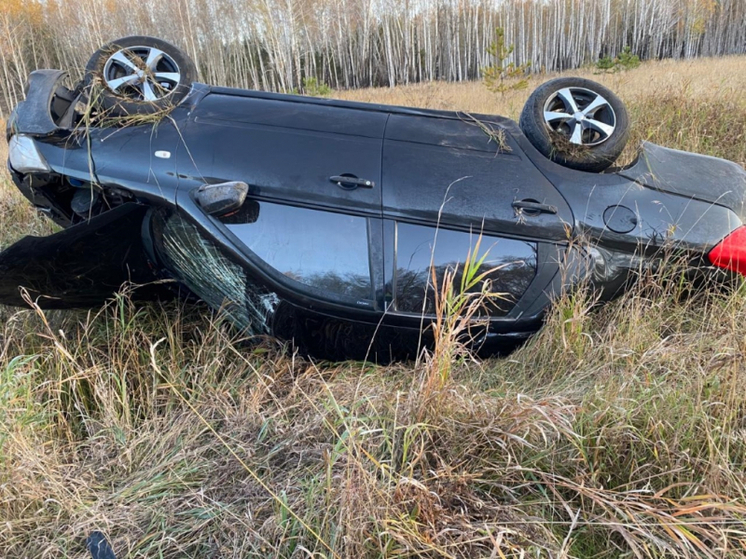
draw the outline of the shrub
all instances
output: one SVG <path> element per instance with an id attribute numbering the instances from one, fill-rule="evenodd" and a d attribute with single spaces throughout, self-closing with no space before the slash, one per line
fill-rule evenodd
<path id="1" fill-rule="evenodd" d="M 639 67 L 641 63 L 639 56 L 632 54 L 630 46 L 625 46 L 619 54 L 613 59 L 609 56 L 601 57 L 595 64 L 597 70 L 601 73 L 613 73 L 621 71 L 627 71 Z"/>

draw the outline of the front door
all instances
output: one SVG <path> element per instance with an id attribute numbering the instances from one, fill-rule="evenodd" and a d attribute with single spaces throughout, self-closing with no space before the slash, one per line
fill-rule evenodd
<path id="1" fill-rule="evenodd" d="M 248 95 L 223 89 L 223 93 L 210 93 L 196 106 L 184 135 L 186 148 L 178 157 L 180 180 L 178 199 L 182 208 L 190 205 L 190 193 L 202 184 L 241 181 L 249 185 L 248 196 L 241 210 L 231 215 L 210 217 L 253 264 L 254 276 L 269 278 L 273 290 L 286 293 L 291 300 L 319 300 L 365 310 L 378 310 L 383 288 L 383 259 L 381 251 L 381 166 L 383 134 L 388 114 L 330 105 L 293 97 L 274 98 L 268 94 Z"/>
<path id="2" fill-rule="evenodd" d="M 243 181 L 249 185 L 251 198 L 278 201 L 319 208 L 334 208 L 362 214 L 379 216 L 381 209 L 381 162 L 383 135 L 387 114 L 315 103 L 292 97 L 278 99 L 231 94 L 210 93 L 196 106 L 185 133 L 186 150 L 179 157 L 179 171 L 185 184 L 180 185 L 179 192 L 202 182 Z"/>

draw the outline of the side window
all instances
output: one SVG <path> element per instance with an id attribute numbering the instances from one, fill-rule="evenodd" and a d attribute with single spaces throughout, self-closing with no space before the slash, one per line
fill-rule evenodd
<path id="1" fill-rule="evenodd" d="M 435 313 L 435 296 L 442 283 L 446 270 L 456 270 L 455 289 L 460 285 L 463 265 L 468 255 L 473 253 L 479 237 L 479 233 L 468 233 L 401 223 L 397 223 L 394 286 L 394 304 L 397 311 L 430 314 Z M 476 259 L 486 255 L 478 274 L 487 272 L 486 281 L 491 281 L 490 292 L 501 294 L 489 301 L 489 313 L 494 316 L 502 316 L 509 312 L 534 278 L 537 264 L 537 244 L 521 241 L 484 235 L 481 239 Z M 479 291 L 482 286 L 477 286 L 473 291 Z"/>
<path id="2" fill-rule="evenodd" d="M 370 300 L 374 298 L 371 280 L 367 218 L 323 211 L 249 200 L 239 213 L 222 219 L 227 228 L 247 247 L 266 264 L 289 279 L 334 297 Z"/>
<path id="3" fill-rule="evenodd" d="M 155 211 L 152 217 L 152 232 L 157 253 L 178 280 L 215 310 L 225 314 L 237 327 L 252 335 L 265 334 L 270 332 L 269 322 L 279 301 L 277 295 L 254 281 L 244 268 L 205 235 L 179 212 Z"/>

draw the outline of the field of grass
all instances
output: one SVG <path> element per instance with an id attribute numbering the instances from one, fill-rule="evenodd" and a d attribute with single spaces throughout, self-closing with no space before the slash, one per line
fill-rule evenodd
<path id="1" fill-rule="evenodd" d="M 583 292 L 559 301 L 541 333 L 506 358 L 478 361 L 463 357 L 436 368 L 429 359 L 383 367 L 355 362 L 318 364 L 290 354 L 271 340 L 251 346 L 203 308 L 181 304 L 134 306 L 123 296 L 91 312 L 47 312 L 0 308 L 0 557 L 85 558 L 84 538 L 95 529 L 108 534 L 118 557 L 211 558 L 276 557 L 569 557 L 746 557 L 746 292 L 710 291 L 685 298 L 682 283 L 644 277 L 629 295 L 598 309 Z M 633 142 L 643 138 L 668 146 L 722 156 L 746 165 L 746 57 L 647 64 L 628 73 L 596 77 L 621 95 L 633 118 Z M 529 91 L 492 95 L 479 84 L 434 84 L 401 88 L 342 92 L 344 98 L 517 116 Z M 0 180 L 0 242 L 4 245 L 23 234 L 47 234 L 52 229 L 32 211 L 3 174 Z"/>
<path id="2" fill-rule="evenodd" d="M 592 69 L 575 70 L 564 74 L 582 77 L 600 82 L 619 95 L 627 106 L 634 125 L 625 160 L 631 160 L 640 140 L 649 140 L 665 146 L 731 159 L 746 167 L 746 56 L 728 57 L 682 61 L 667 60 L 645 63 L 635 70 L 610 74 L 598 74 Z M 502 95 L 492 93 L 480 82 L 455 83 L 433 82 L 393 88 L 382 88 L 342 91 L 338 96 L 350 100 L 450 110 L 463 110 L 475 113 L 503 115 L 517 120 L 529 94 L 543 82 L 561 74 L 548 74 L 531 78 L 528 89 L 507 92 Z"/>

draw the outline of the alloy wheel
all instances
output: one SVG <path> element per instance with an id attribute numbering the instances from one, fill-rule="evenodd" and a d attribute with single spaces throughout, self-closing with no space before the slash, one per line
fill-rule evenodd
<path id="1" fill-rule="evenodd" d="M 136 46 L 121 49 L 117 51 L 108 58 L 103 68 L 103 79 L 108 89 L 117 94 L 122 96 L 145 101 L 156 101 L 168 96 L 180 83 L 181 75 L 178 65 L 171 56 L 159 49 L 152 47 Z"/>
<path id="2" fill-rule="evenodd" d="M 550 130 L 568 138 L 570 143 L 581 146 L 595 146 L 603 143 L 613 135 L 616 128 L 616 115 L 609 101 L 601 95 L 588 89 L 579 87 L 567 87 L 557 91 L 548 98 L 544 107 L 544 121 Z"/>

